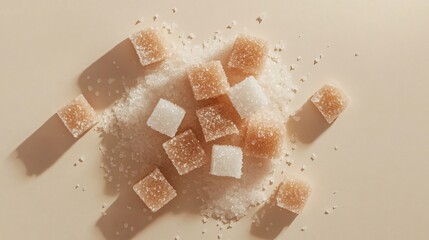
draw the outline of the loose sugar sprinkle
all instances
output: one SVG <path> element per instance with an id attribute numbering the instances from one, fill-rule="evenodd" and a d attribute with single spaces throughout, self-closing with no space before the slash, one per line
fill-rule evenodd
<path id="1" fill-rule="evenodd" d="M 205 164 L 179 177 L 164 149 L 161 145 L 171 138 L 154 130 L 145 124 L 160 99 L 165 99 L 185 109 L 186 113 L 177 130 L 176 136 L 191 128 L 205 152 L 210 150 L 212 144 L 206 143 L 196 114 L 196 110 L 206 106 L 220 103 L 233 107 L 227 98 L 218 97 L 210 100 L 210 104 L 195 100 L 187 78 L 186 71 L 192 66 L 206 62 L 215 61 L 221 61 L 228 79 L 232 76 L 227 63 L 234 44 L 235 39 L 224 39 L 218 31 L 201 45 L 183 44 L 184 37 L 171 39 L 171 55 L 162 60 L 154 67 L 150 66 L 146 67 L 144 75 L 137 77 L 135 86 L 125 89 L 123 97 L 116 102 L 113 107 L 105 112 L 103 116 L 101 131 L 116 140 L 115 146 L 108 148 L 103 152 L 106 162 L 102 167 L 105 171 L 106 181 L 113 183 L 122 180 L 135 183 L 141 179 L 153 165 L 166 168 L 165 173 L 169 183 L 173 186 L 183 185 L 188 186 L 197 194 L 197 199 L 202 201 L 200 208 L 204 223 L 208 217 L 218 219 L 225 222 L 235 221 L 246 215 L 249 209 L 266 201 L 273 191 L 268 190 L 267 186 L 286 151 L 286 145 L 276 145 L 276 149 L 270 152 L 270 161 L 257 159 L 253 157 L 243 155 L 243 162 L 241 179 L 215 176 L 210 174 L 210 164 Z M 264 106 L 264 111 L 274 112 L 281 118 L 286 119 L 290 114 L 288 104 L 294 96 L 297 89 L 289 75 L 289 66 L 282 63 L 280 58 L 278 63 L 265 58 L 265 42 L 246 37 L 245 49 L 248 43 L 257 49 L 261 49 L 256 58 L 244 65 L 239 62 L 231 62 L 233 67 L 244 69 L 245 72 L 257 72 L 257 84 L 262 90 L 269 104 Z M 229 135 L 215 141 L 221 140 L 224 145 L 240 146 L 244 140 L 244 131 L 239 131 L 238 134 Z M 239 116 L 234 123 L 239 130 L 244 129 L 246 120 L 242 120 Z M 120 172 L 119 176 L 113 175 L 112 172 Z M 285 139 L 284 132 L 278 136 Z M 160 119 L 160 121 L 173 121 L 169 119 Z M 237 54 L 245 52 L 240 49 Z M 242 59 L 237 55 L 236 60 Z M 184 189 L 178 189 L 179 193 Z"/>

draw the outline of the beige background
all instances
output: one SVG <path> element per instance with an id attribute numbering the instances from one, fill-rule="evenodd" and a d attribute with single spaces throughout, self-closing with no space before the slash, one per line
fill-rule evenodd
<path id="1" fill-rule="evenodd" d="M 0 147 L 0 239 L 173 239 L 177 233 L 184 239 L 215 239 L 220 232 L 224 239 L 389 239 L 428 239 L 429 161 L 428 93 L 429 43 L 429 2 L 424 0 L 348 1 L 333 0 L 317 1 L 300 0 L 286 1 L 180 1 L 31 1 L 1 0 L 0 5 L 0 113 L 0 132 L 2 136 Z M 295 110 L 303 106 L 300 123 L 289 123 L 290 132 L 298 134 L 297 148 L 292 154 L 294 161 L 290 172 L 297 172 L 304 163 L 308 168 L 302 174 L 313 182 L 314 192 L 304 212 L 293 221 L 286 216 L 274 216 L 268 221 L 276 223 L 269 232 L 251 228 L 251 213 L 231 229 L 219 231 L 214 220 L 203 225 L 200 217 L 191 211 L 176 211 L 167 209 L 149 222 L 143 214 L 126 208 L 129 200 L 138 206 L 137 200 L 106 191 L 100 161 L 99 138 L 94 130 L 75 142 L 53 113 L 81 92 L 83 71 L 96 72 L 108 79 L 110 58 L 130 49 L 126 42 L 114 48 L 131 33 L 150 24 L 153 14 L 159 14 L 158 24 L 176 22 L 180 32 L 197 34 L 194 43 L 200 43 L 218 29 L 228 36 L 244 30 L 270 40 L 274 44 L 280 40 L 285 41 L 284 61 L 298 65 L 292 73 L 294 80 L 310 72 L 308 80 L 298 84 L 300 89 L 291 106 Z M 331 127 L 327 126 L 306 100 L 317 88 L 330 81 L 338 81 L 352 100 L 352 104 Z M 103 203 L 109 208 L 107 216 L 100 221 Z M 338 209 L 325 216 L 324 210 L 338 204 Z M 239 23 L 231 30 L 224 29 L 233 19 Z M 263 12 L 267 13 L 260 25 L 254 19 Z M 142 25 L 134 26 L 135 21 L 143 15 L 145 19 Z M 80 156 L 85 156 L 86 162 L 73 166 Z M 123 227 L 125 222 L 135 227 L 133 233 Z M 322 54 L 324 58 L 314 66 L 313 59 Z M 318 156 L 314 163 L 309 159 L 312 152 Z M 100 102 L 93 100 L 98 110 L 102 110 Z M 173 7 L 179 8 L 175 15 L 170 11 Z M 302 61 L 296 62 L 297 56 L 302 56 Z M 200 234 L 207 227 L 207 234 Z M 306 232 L 299 231 L 305 225 Z"/>

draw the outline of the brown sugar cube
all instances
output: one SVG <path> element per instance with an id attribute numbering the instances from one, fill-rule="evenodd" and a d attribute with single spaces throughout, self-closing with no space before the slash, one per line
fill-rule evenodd
<path id="1" fill-rule="evenodd" d="M 144 66 L 161 61 L 168 57 L 168 53 L 165 41 L 162 36 L 160 32 L 152 28 L 149 28 L 144 30 L 137 32 L 133 34 L 129 37 L 134 47 L 139 58 L 141 64 Z"/>
<path id="2" fill-rule="evenodd" d="M 261 71 L 265 63 L 266 58 L 268 51 L 268 43 L 261 39 L 241 34 L 237 38 L 234 44 L 232 52 L 229 59 L 228 66 L 231 68 L 237 69 L 246 74 L 253 75 L 258 75 Z"/>
<path id="3" fill-rule="evenodd" d="M 324 117 L 329 124 L 330 124 L 339 116 L 342 111 L 344 111 L 348 104 L 348 100 L 345 94 L 338 88 L 329 84 L 324 86 L 320 89 L 312 96 L 311 100 L 313 103 Z"/>
<path id="4" fill-rule="evenodd" d="M 172 187 L 158 168 L 157 168 L 133 186 L 133 189 L 142 200 L 152 212 L 156 212 L 170 201 L 177 196 L 176 190 Z"/>
<path id="5" fill-rule="evenodd" d="M 244 148 L 244 154 L 248 156 L 260 158 L 271 158 L 276 157 L 278 153 L 282 143 L 282 139 L 283 133 L 281 125 L 277 120 L 269 118 L 253 118 L 248 121 L 247 127 L 247 131 L 245 139 Z"/>
<path id="6" fill-rule="evenodd" d="M 280 184 L 276 196 L 276 203 L 278 207 L 288 210 L 294 213 L 299 214 L 305 205 L 307 200 L 309 197 L 311 192 L 311 188 L 309 184 L 301 180 L 293 179 L 288 178 L 288 179 Z"/>
<path id="7" fill-rule="evenodd" d="M 190 82 L 194 96 L 196 100 L 202 100 L 212 98 L 224 94 L 229 86 L 225 72 L 220 61 L 213 61 L 193 66 L 187 72 L 188 78 Z"/>
<path id="8" fill-rule="evenodd" d="M 198 140 L 192 130 L 189 129 L 182 133 L 176 136 L 163 144 L 163 148 L 177 170 L 180 175 L 183 175 L 195 169 L 200 167 L 206 163 L 207 159 L 204 151 Z"/>
<path id="9" fill-rule="evenodd" d="M 218 104 L 209 106 L 196 110 L 196 114 L 201 125 L 204 136 L 206 142 L 212 141 L 225 136 L 233 134 L 238 134 L 238 129 L 234 123 L 231 119 L 231 115 L 223 104 Z"/>
<path id="10" fill-rule="evenodd" d="M 98 116 L 94 110 L 81 93 L 80 95 L 58 111 L 57 114 L 60 118 L 66 127 L 75 138 L 78 138 L 95 125 L 99 120 Z"/>

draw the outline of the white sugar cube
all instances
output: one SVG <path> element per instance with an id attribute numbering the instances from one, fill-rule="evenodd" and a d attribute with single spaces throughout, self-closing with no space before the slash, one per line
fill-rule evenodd
<path id="1" fill-rule="evenodd" d="M 164 99 L 160 99 L 158 103 L 152 113 L 147 122 L 147 125 L 156 131 L 157 131 L 170 137 L 174 137 L 186 113 L 184 109 L 173 103 L 169 101 Z"/>
<path id="2" fill-rule="evenodd" d="M 242 119 L 249 117 L 257 111 L 264 107 L 268 105 L 268 99 L 261 87 L 257 82 L 257 81 L 253 76 L 249 76 L 241 82 L 237 84 L 230 88 L 228 92 L 228 96 L 230 99 L 233 105 L 239 114 Z"/>
<path id="3" fill-rule="evenodd" d="M 242 172 L 242 160 L 243 156 L 242 151 L 240 147 L 231 146 L 227 145 L 213 145 L 212 151 L 211 168 L 210 174 L 218 176 L 224 176 L 237 178 L 241 178 Z"/>

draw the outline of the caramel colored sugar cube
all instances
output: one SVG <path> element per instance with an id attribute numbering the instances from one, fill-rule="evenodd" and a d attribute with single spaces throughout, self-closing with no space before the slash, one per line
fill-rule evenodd
<path id="1" fill-rule="evenodd" d="M 144 30 L 137 32 L 133 34 L 129 37 L 134 47 L 139 58 L 141 64 L 144 66 L 161 61 L 167 58 L 168 54 L 167 48 L 164 40 L 160 32 L 152 28 L 149 28 Z"/>
<path id="2" fill-rule="evenodd" d="M 276 157 L 278 153 L 282 143 L 282 137 L 283 133 L 281 123 L 276 120 L 268 118 L 267 119 L 259 118 L 253 118 L 249 120 L 247 127 L 247 132 L 244 145 L 244 154 L 248 156 L 260 158 L 271 158 Z"/>
<path id="3" fill-rule="evenodd" d="M 311 188 L 309 184 L 303 181 L 295 179 L 288 179 L 280 184 L 276 196 L 276 204 L 281 208 L 286 209 L 294 213 L 299 214 L 305 206 L 306 202 L 309 197 L 311 192 Z"/>
<path id="4" fill-rule="evenodd" d="M 193 132 L 190 129 L 176 136 L 163 144 L 163 148 L 177 170 L 180 175 L 183 175 L 195 169 L 200 167 L 206 163 L 207 159 L 204 151 L 198 140 Z"/>
<path id="5" fill-rule="evenodd" d="M 345 94 L 338 88 L 334 86 L 330 85 L 325 85 L 314 94 L 311 99 L 313 103 L 324 117 L 329 124 L 330 124 L 339 116 L 342 111 L 344 111 L 348 104 L 348 100 Z"/>
<path id="6" fill-rule="evenodd" d="M 157 167 L 156 169 L 149 174 L 136 184 L 132 187 L 137 194 L 152 212 L 156 212 L 170 201 L 177 196 L 176 190 L 172 187 Z"/>
<path id="7" fill-rule="evenodd" d="M 81 93 L 80 95 L 73 100 L 67 105 L 60 109 L 57 114 L 60 118 L 66 127 L 75 138 L 78 138 L 95 125 L 99 120 L 98 116 L 94 110 Z"/>
<path id="8" fill-rule="evenodd" d="M 238 129 L 234 123 L 231 119 L 231 116 L 224 105 L 220 104 L 210 106 L 201 108 L 196 110 L 196 114 L 200 123 L 206 142 L 212 141 L 225 136 L 233 134 L 238 134 Z"/>
<path id="9" fill-rule="evenodd" d="M 197 65 L 190 68 L 187 73 L 194 96 L 196 100 L 202 100 L 212 98 L 224 94 L 229 86 L 229 84 L 221 63 L 220 61 L 213 61 Z"/>
<path id="10" fill-rule="evenodd" d="M 256 75 L 260 73 L 265 63 L 266 58 L 268 51 L 268 43 L 261 39 L 241 34 L 237 38 L 234 44 L 232 52 L 229 59 L 228 66 L 231 68 L 238 69 L 242 72 L 246 74 L 252 75 Z"/>

